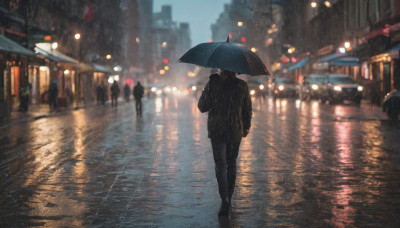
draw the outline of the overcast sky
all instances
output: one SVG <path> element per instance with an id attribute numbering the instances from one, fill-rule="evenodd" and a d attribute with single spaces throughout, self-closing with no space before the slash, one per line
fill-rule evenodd
<path id="1" fill-rule="evenodd" d="M 232 2 L 229 0 L 154 0 L 153 11 L 156 12 L 161 12 L 161 5 L 172 5 L 172 17 L 173 21 L 180 22 L 188 22 L 190 26 L 192 45 L 193 47 L 199 43 L 207 42 L 211 37 L 211 30 L 210 28 L 211 24 L 215 23 L 220 14 L 223 10 L 224 4 Z"/>

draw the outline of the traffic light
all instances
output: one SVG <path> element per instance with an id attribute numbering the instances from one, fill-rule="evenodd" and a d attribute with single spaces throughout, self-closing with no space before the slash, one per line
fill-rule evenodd
<path id="1" fill-rule="evenodd" d="M 166 58 L 164 58 L 163 61 L 164 63 L 168 63 L 168 59 Z"/>
<path id="2" fill-rule="evenodd" d="M 242 36 L 244 37 L 241 37 L 241 41 L 244 42 L 246 42 L 246 37 Z"/>

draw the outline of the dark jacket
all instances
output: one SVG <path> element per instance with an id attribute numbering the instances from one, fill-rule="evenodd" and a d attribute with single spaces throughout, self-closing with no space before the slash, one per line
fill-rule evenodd
<path id="1" fill-rule="evenodd" d="M 136 100 L 138 100 L 142 98 L 144 93 L 144 89 L 140 84 L 136 84 L 138 85 L 135 85 L 133 91 L 133 95 Z"/>
<path id="2" fill-rule="evenodd" d="M 228 143 L 240 143 L 244 130 L 250 129 L 251 125 L 252 109 L 251 100 L 246 82 L 235 77 L 231 77 L 224 79 L 217 74 L 212 74 L 203 91 L 198 103 L 198 107 L 201 112 L 205 112 L 209 111 L 208 118 L 208 137 L 212 139 L 219 140 Z"/>

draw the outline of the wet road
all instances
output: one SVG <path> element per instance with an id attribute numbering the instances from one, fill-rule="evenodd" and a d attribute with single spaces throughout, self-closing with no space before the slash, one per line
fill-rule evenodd
<path id="1" fill-rule="evenodd" d="M 117 110 L 107 107 L 95 107 L 68 112 L 63 114 L 1 129 L 0 136 L 8 136 L 10 142 L 0 146 L 0 227 L 42 226 L 47 227 L 214 227 L 222 226 L 247 227 L 400 227 L 400 132 L 377 109 L 367 105 L 356 107 L 350 104 L 332 106 L 316 102 L 304 103 L 293 100 L 253 99 L 254 116 L 250 133 L 242 142 L 238 163 L 238 177 L 236 191 L 233 197 L 233 208 L 230 219 L 218 220 L 217 214 L 220 202 L 215 177 L 210 143 L 206 131 L 206 115 L 198 112 L 196 100 L 189 96 L 148 99 L 144 101 L 144 114 L 140 119 L 135 116 L 133 103 L 120 105 Z"/>

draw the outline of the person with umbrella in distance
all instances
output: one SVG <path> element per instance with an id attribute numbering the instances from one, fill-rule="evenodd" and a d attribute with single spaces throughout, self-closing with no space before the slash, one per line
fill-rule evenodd
<path id="1" fill-rule="evenodd" d="M 221 69 L 220 75 L 216 73 L 211 74 L 198 102 L 198 107 L 201 112 L 208 112 L 208 118 L 207 125 L 208 133 L 211 143 L 215 165 L 215 170 L 219 193 L 221 200 L 221 206 L 217 216 L 229 216 L 229 210 L 235 186 L 236 178 L 236 163 L 242 138 L 247 136 L 251 127 L 252 109 L 251 99 L 246 81 L 236 78 L 236 73 L 243 73 L 251 75 L 270 75 L 261 60 L 251 51 L 230 43 L 228 38 L 227 42 L 217 42 L 200 44 L 191 49 L 182 56 L 179 60 L 181 62 L 190 63 L 202 66 Z"/>

